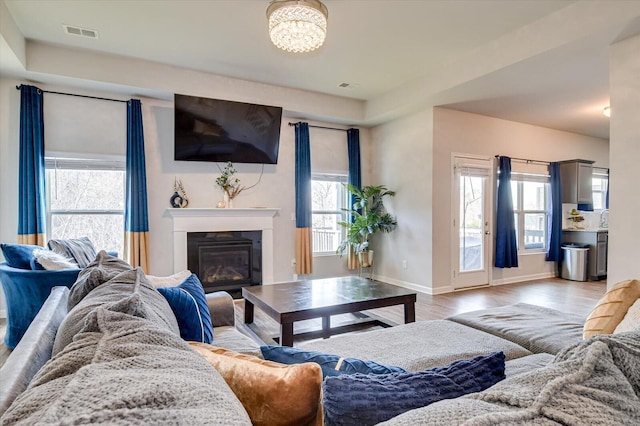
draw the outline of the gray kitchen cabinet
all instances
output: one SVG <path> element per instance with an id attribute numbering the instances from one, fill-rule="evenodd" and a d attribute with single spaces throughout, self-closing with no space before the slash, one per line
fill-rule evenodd
<path id="1" fill-rule="evenodd" d="M 589 246 L 588 259 L 588 274 L 590 280 L 600 280 L 606 278 L 607 274 L 608 240 L 608 231 L 605 230 L 581 231 L 563 230 L 562 243 L 574 243 L 585 244 Z"/>
<path id="2" fill-rule="evenodd" d="M 562 203 L 585 204 L 593 204 L 592 187 L 592 167 L 593 161 L 576 159 L 559 162 L 560 166 L 560 174 L 562 189 Z"/>

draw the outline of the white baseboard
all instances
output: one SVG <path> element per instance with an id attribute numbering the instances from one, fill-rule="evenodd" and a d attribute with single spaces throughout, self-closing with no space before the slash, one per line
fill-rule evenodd
<path id="1" fill-rule="evenodd" d="M 374 274 L 373 277 L 374 279 L 408 289 L 431 295 L 443 294 L 453 292 L 453 286 L 441 287 L 434 289 L 413 283 Z"/>
<path id="2" fill-rule="evenodd" d="M 556 274 L 553 272 L 545 272 L 541 273 L 535 274 L 513 277 L 505 278 L 500 279 L 492 280 L 490 284 L 492 286 L 497 286 L 501 285 L 517 283 L 534 280 L 537 280 L 556 277 Z"/>

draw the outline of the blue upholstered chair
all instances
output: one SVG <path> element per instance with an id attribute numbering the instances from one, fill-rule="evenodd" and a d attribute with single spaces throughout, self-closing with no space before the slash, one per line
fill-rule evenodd
<path id="1" fill-rule="evenodd" d="M 56 286 L 65 286 L 70 288 L 76 280 L 81 269 L 57 270 L 32 270 L 13 268 L 4 263 L 0 263 L 0 280 L 4 294 L 7 307 L 7 325 L 4 343 L 12 350 L 18 343 L 49 295 L 52 288 Z"/>

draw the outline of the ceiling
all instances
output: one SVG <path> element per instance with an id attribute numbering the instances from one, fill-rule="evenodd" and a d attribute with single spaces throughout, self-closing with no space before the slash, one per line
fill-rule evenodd
<path id="1" fill-rule="evenodd" d="M 291 54 L 275 48 L 268 39 L 266 16 L 267 0 L 170 0 L 158 1 L 136 0 L 118 1 L 4 0 L 22 36 L 29 40 L 149 60 L 241 79 L 370 101 L 421 79 L 442 65 L 575 3 L 568 0 L 428 0 L 422 1 L 324 0 L 329 10 L 328 35 L 323 47 L 309 54 Z M 451 89 L 441 104 L 456 109 L 594 136 L 608 138 L 609 126 L 600 109 L 608 103 L 608 47 L 620 31 L 603 31 L 590 40 L 577 42 L 527 59 Z M 63 24 L 97 30 L 98 38 L 94 40 L 65 34 Z M 5 65 L 2 73 L 26 74 Z M 349 88 L 337 87 L 348 82 Z"/>

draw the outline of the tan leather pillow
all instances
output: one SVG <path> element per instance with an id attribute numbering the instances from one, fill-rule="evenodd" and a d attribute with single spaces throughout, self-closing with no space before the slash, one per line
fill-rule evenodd
<path id="1" fill-rule="evenodd" d="M 222 348 L 198 342 L 189 342 L 192 348 L 205 358 L 222 376 L 238 398 L 248 413 L 254 426 L 275 426 L 296 425 L 321 426 L 323 422 L 323 414 L 321 388 L 322 382 L 322 372 L 320 366 L 314 363 L 287 365 L 261 359 L 254 356 L 242 354 Z"/>
<path id="2" fill-rule="evenodd" d="M 611 334 L 622 320 L 626 314 L 628 310 L 640 296 L 640 280 L 627 280 L 617 284 L 607 291 L 590 314 L 587 319 L 584 326 L 583 335 L 585 339 L 594 335 L 601 334 Z"/>

